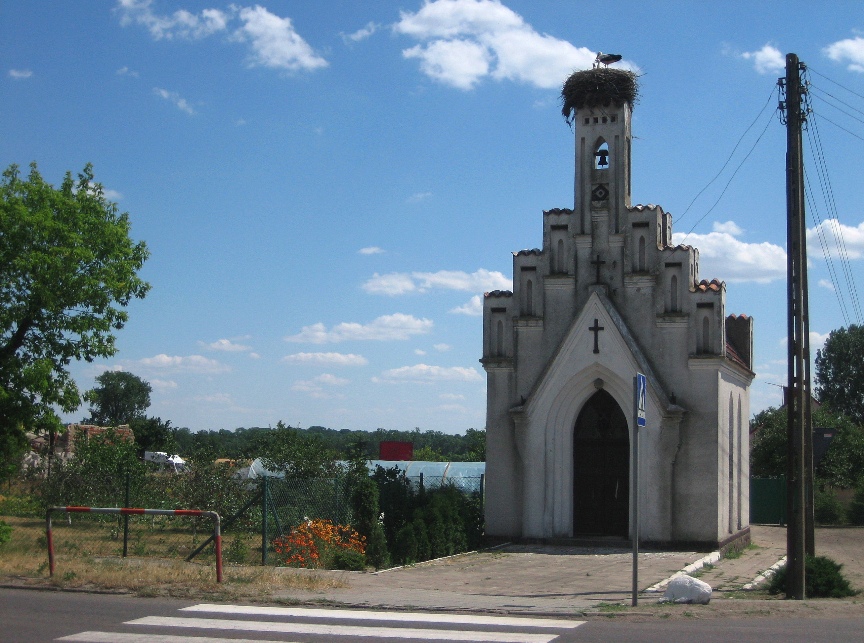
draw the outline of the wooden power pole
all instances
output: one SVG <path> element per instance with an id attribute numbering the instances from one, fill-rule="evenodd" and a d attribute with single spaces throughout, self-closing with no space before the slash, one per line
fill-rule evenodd
<path id="1" fill-rule="evenodd" d="M 785 83 L 785 106 L 787 134 L 786 178 L 787 196 L 787 274 L 788 320 L 787 455 L 787 598 L 805 599 L 805 555 L 814 553 L 813 522 L 812 437 L 806 237 L 802 143 L 802 130 L 807 115 L 802 109 L 802 95 L 807 91 L 801 82 L 801 73 L 804 67 L 795 54 L 787 54 L 786 59 L 786 77 L 780 81 L 781 90 Z"/>

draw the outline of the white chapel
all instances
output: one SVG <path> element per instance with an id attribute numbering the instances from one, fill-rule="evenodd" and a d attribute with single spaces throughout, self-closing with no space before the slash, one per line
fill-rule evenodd
<path id="1" fill-rule="evenodd" d="M 631 462 L 630 445 L 633 434 L 633 379 L 637 371 L 648 376 L 646 426 L 639 431 L 639 485 L 640 540 L 648 543 L 693 547 L 715 547 L 749 542 L 749 387 L 752 381 L 752 317 L 726 314 L 724 281 L 699 279 L 699 250 L 688 245 L 672 245 L 672 216 L 656 205 L 631 205 L 631 112 L 635 95 L 635 76 L 618 69 L 593 69 L 574 73 L 564 86 L 565 114 L 575 130 L 575 197 L 573 209 L 553 209 L 542 212 L 543 247 L 513 253 L 513 290 L 485 293 L 483 317 L 483 366 L 487 373 L 486 532 L 490 537 L 547 541 L 585 537 L 628 537 L 632 532 Z"/>

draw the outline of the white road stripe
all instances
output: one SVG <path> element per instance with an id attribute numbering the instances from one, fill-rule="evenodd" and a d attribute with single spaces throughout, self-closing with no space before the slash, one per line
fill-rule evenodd
<path id="1" fill-rule="evenodd" d="M 185 611 L 258 616 L 279 616 L 338 619 L 436 623 L 503 626 L 538 628 L 572 629 L 584 623 L 584 621 L 543 619 L 539 618 L 469 615 L 437 614 L 418 612 L 393 612 L 341 609 L 295 608 L 239 605 L 201 604 L 180 609 Z"/>
<path id="2" fill-rule="evenodd" d="M 285 641 L 268 641 L 256 639 L 219 638 L 165 635 L 107 632 L 91 631 L 87 631 L 55 639 L 59 641 L 69 641 L 81 643 L 293 643 Z"/>
<path id="3" fill-rule="evenodd" d="M 501 643 L 551 643 L 559 634 L 545 634 L 419 629 L 415 628 L 397 628 L 275 622 L 220 619 L 184 618 L 150 616 L 125 622 L 129 625 L 180 627 L 234 631 L 279 632 L 282 633 L 339 636 L 361 636 L 386 638 Z"/>

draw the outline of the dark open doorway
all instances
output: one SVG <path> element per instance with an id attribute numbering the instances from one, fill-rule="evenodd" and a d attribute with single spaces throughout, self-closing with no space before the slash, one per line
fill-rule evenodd
<path id="1" fill-rule="evenodd" d="M 574 430 L 573 450 L 574 472 L 574 534 L 628 537 L 629 521 L 629 436 L 626 418 L 620 407 L 612 396 L 604 390 L 600 390 L 588 400 L 578 416 Z"/>

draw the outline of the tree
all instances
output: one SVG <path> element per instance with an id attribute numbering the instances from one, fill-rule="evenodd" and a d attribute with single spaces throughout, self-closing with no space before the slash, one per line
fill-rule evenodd
<path id="1" fill-rule="evenodd" d="M 864 430 L 846 417 L 823 407 L 813 412 L 813 427 L 835 428 L 836 434 L 822 460 L 815 470 L 816 483 L 839 488 L 850 488 L 856 485 L 864 472 Z M 771 408 L 757 414 L 752 421 L 754 432 L 751 442 L 751 476 L 764 477 L 786 475 L 786 463 L 787 417 L 785 408 Z"/>
<path id="2" fill-rule="evenodd" d="M 265 466 L 271 470 L 284 472 L 286 477 L 305 479 L 332 477 L 336 470 L 336 455 L 319 436 L 306 434 L 279 421 L 276 426 L 268 435 L 268 439 L 263 446 L 264 454 L 262 459 Z"/>
<path id="3" fill-rule="evenodd" d="M 150 286 L 136 275 L 149 255 L 144 243 L 131 241 L 129 215 L 118 213 L 117 206 L 106 199 L 102 186 L 95 182 L 91 164 L 86 165 L 76 182 L 68 172 L 58 189 L 44 181 L 33 162 L 28 178 L 24 180 L 15 164 L 4 170 L 0 184 L 0 432 L 20 436 L 24 430 L 57 430 L 61 425 L 54 408 L 70 413 L 80 407 L 81 395 L 67 368 L 71 361 L 110 357 L 116 353 L 114 332 L 125 326 L 128 316 L 124 309 L 133 298 L 144 298 Z"/>
<path id="4" fill-rule="evenodd" d="M 132 373 L 121 371 L 106 371 L 96 378 L 98 386 L 86 392 L 84 398 L 91 403 L 90 412 L 91 416 L 88 422 L 104 426 L 118 426 L 124 424 L 129 424 L 134 420 L 144 418 L 144 413 L 150 405 L 150 395 L 152 388 L 150 384 Z"/>
<path id="5" fill-rule="evenodd" d="M 173 433 L 170 421 L 163 421 L 158 417 L 142 417 L 135 418 L 129 423 L 134 435 L 134 439 L 141 457 L 145 451 L 161 451 L 174 454 L 178 452 L 177 445 L 173 438 Z"/>
<path id="6" fill-rule="evenodd" d="M 864 425 L 864 326 L 853 325 L 832 331 L 825 343 L 824 348 L 818 351 L 815 363 L 816 385 L 815 390 L 819 401 L 837 412 L 847 416 L 859 425 Z"/>

